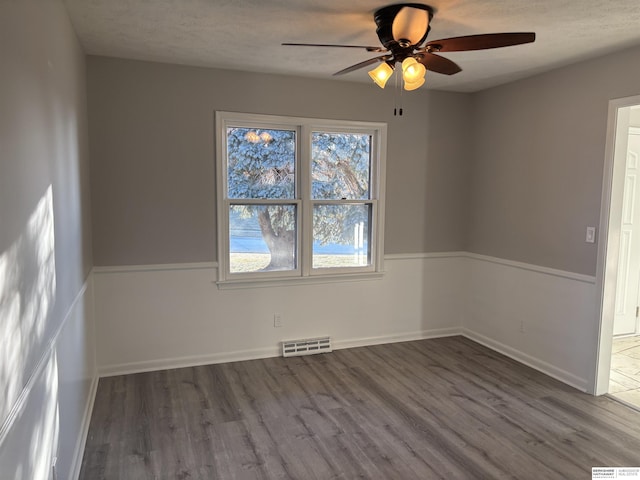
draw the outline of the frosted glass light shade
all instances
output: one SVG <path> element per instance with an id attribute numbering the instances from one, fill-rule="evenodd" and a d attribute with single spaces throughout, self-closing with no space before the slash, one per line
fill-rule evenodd
<path id="1" fill-rule="evenodd" d="M 415 45 L 420 41 L 427 31 L 429 23 L 429 14 L 427 10 L 410 7 L 407 6 L 402 8 L 397 14 L 393 21 L 392 28 L 392 34 L 394 39 L 403 46 Z"/>
<path id="2" fill-rule="evenodd" d="M 420 87 L 425 83 L 425 79 L 420 77 L 417 81 L 413 82 L 404 82 L 404 89 L 408 91 L 414 90 Z"/>
<path id="3" fill-rule="evenodd" d="M 382 62 L 379 66 L 372 70 L 368 72 L 369 75 L 372 79 L 380 88 L 384 88 L 388 80 L 393 74 L 393 69 L 387 62 Z"/>
<path id="4" fill-rule="evenodd" d="M 424 77 L 426 73 L 426 69 L 424 65 L 416 61 L 415 58 L 409 57 L 402 62 L 403 76 L 404 81 L 408 83 L 413 83 Z"/>

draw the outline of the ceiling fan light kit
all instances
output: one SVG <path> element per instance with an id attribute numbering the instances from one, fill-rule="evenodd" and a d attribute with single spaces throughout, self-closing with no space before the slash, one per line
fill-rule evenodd
<path id="1" fill-rule="evenodd" d="M 424 77 L 426 73 L 426 69 L 424 65 L 420 63 L 413 57 L 407 57 L 402 63 L 403 76 L 404 86 L 405 90 L 415 90 L 425 83 Z"/>
<path id="2" fill-rule="evenodd" d="M 361 48 L 371 53 L 383 53 L 383 55 L 369 59 L 341 70 L 333 75 L 342 75 L 378 63 L 377 67 L 367 73 L 379 87 L 384 88 L 388 80 L 392 76 L 396 62 L 402 64 L 402 76 L 405 90 L 415 90 L 425 83 L 424 77 L 427 70 L 451 76 L 463 70 L 454 62 L 436 53 L 443 52 L 482 50 L 530 43 L 535 41 L 535 33 L 529 32 L 481 34 L 455 37 L 425 42 L 430 31 L 435 11 L 430 5 L 414 3 L 392 4 L 374 11 L 374 20 L 377 26 L 376 33 L 383 47 L 325 44 L 282 43 L 284 45 L 326 47 Z"/>
<path id="3" fill-rule="evenodd" d="M 372 70 L 368 72 L 369 75 L 376 84 L 382 88 L 384 88 L 387 82 L 392 75 L 394 71 L 393 67 L 386 62 L 382 62 L 379 66 Z"/>
<path id="4" fill-rule="evenodd" d="M 404 81 L 404 89 L 408 91 L 416 90 L 418 88 L 422 86 L 425 82 L 425 78 L 418 78 L 415 82 L 410 82 Z"/>
<path id="5" fill-rule="evenodd" d="M 422 43 L 426 37 L 429 30 L 429 23 L 433 16 L 433 10 L 429 5 L 415 4 L 399 4 L 381 8 L 374 13 L 374 20 L 378 26 L 377 33 L 382 43 L 389 48 L 385 42 L 396 41 L 400 46 L 405 47 Z M 389 25 L 391 25 L 391 34 L 389 37 Z"/>

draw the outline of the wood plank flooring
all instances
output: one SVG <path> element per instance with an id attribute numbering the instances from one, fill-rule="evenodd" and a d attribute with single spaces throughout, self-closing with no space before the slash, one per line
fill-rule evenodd
<path id="1" fill-rule="evenodd" d="M 237 362 L 100 379 L 80 479 L 357 479 L 591 479 L 591 466 L 640 466 L 640 413 L 606 397 L 591 397 L 460 336 L 342 350 L 322 355 Z"/>

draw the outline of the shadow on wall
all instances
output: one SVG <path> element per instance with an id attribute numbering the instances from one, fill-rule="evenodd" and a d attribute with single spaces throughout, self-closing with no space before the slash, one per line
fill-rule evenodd
<path id="1" fill-rule="evenodd" d="M 5 476 L 10 472 L 0 472 L 0 478 L 31 479 L 49 478 L 51 458 L 55 455 L 58 428 L 57 361 L 54 353 L 42 358 L 47 345 L 42 345 L 48 320 L 53 308 L 56 292 L 55 245 L 52 186 L 49 186 L 30 216 L 20 237 L 5 251 L 0 255 L 0 390 L 3 400 L 0 407 L 0 465 L 15 465 L 16 470 L 9 476 Z M 14 459 L 1 458 L 11 453 L 5 444 L 8 433 L 20 424 L 25 411 L 35 394 L 42 396 L 40 406 L 35 413 L 38 421 L 35 428 L 27 428 L 22 434 L 31 438 L 25 438 L 20 452 L 13 452 Z"/>

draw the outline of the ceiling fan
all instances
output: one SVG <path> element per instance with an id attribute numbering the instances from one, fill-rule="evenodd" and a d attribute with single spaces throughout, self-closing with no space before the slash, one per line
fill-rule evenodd
<path id="1" fill-rule="evenodd" d="M 535 32 L 499 33 L 483 34 L 455 37 L 425 42 L 431 28 L 430 23 L 435 12 L 434 8 L 428 5 L 415 3 L 405 3 L 386 6 L 375 11 L 374 18 L 377 27 L 376 32 L 383 47 L 351 45 L 295 43 L 285 43 L 281 45 L 297 46 L 357 48 L 372 52 L 385 54 L 361 62 L 334 73 L 334 75 L 342 75 L 377 63 L 381 64 L 368 73 L 374 82 L 382 88 L 391 76 L 397 63 L 401 63 L 405 90 L 415 90 L 425 83 L 424 77 L 427 70 L 447 75 L 453 75 L 463 70 L 454 62 L 436 53 L 441 52 L 469 51 L 496 48 L 535 42 Z"/>

